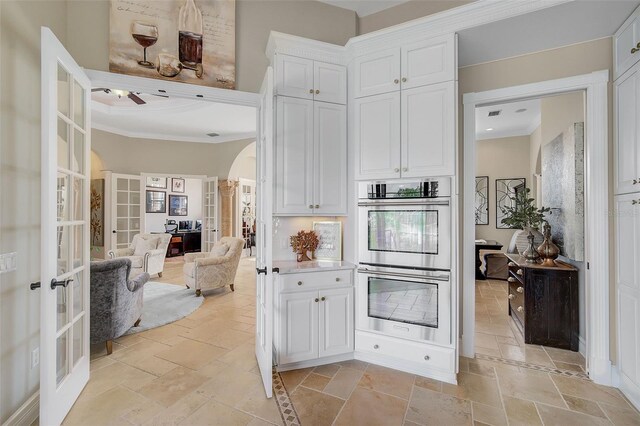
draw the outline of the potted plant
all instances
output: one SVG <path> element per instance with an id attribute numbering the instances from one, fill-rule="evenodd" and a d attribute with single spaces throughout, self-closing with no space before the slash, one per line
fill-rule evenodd
<path id="1" fill-rule="evenodd" d="M 529 196 L 530 189 L 525 187 L 524 191 L 516 192 L 515 196 L 510 196 L 511 202 L 511 206 L 501 206 L 500 208 L 504 216 L 501 222 L 513 229 L 518 229 L 516 239 L 516 246 L 520 254 L 523 254 L 529 245 L 528 236 L 533 234 L 535 247 L 541 244 L 543 240 L 543 236 L 538 230 L 545 218 L 545 214 L 551 214 L 551 209 L 547 207 L 536 208 L 535 203 L 535 199 Z"/>

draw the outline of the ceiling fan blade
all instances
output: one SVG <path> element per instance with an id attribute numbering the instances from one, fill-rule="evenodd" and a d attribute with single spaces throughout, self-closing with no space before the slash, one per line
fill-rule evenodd
<path id="1" fill-rule="evenodd" d="M 129 92 L 128 97 L 137 104 L 139 105 L 146 104 L 146 102 L 134 93 L 130 93 Z"/>

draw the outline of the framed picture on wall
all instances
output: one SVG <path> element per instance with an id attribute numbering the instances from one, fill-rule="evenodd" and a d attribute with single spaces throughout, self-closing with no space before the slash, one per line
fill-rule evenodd
<path id="1" fill-rule="evenodd" d="M 489 180 L 489 176 L 476 177 L 475 208 L 475 225 L 489 225 L 489 193 L 488 195 Z"/>
<path id="2" fill-rule="evenodd" d="M 188 197 L 185 195 L 173 195 L 169 194 L 169 216 L 188 216 Z"/>
<path id="3" fill-rule="evenodd" d="M 338 261 L 342 260 L 342 237 L 341 222 L 337 221 L 320 221 L 318 222 L 313 222 L 313 230 L 317 235 L 319 239 L 319 244 L 314 254 L 314 258 L 318 260 L 333 260 Z"/>
<path id="4" fill-rule="evenodd" d="M 183 193 L 185 192 L 185 180 L 181 178 L 172 178 L 172 192 Z"/>
<path id="5" fill-rule="evenodd" d="M 146 187 L 157 188 L 166 189 L 167 187 L 167 178 L 163 177 L 147 176 L 146 179 Z"/>
<path id="6" fill-rule="evenodd" d="M 502 207 L 516 207 L 515 202 L 517 194 L 526 188 L 526 178 L 512 178 L 510 179 L 496 179 L 496 229 L 511 229 L 510 225 L 503 224 L 502 220 L 505 216 L 502 211 Z"/>
<path id="7" fill-rule="evenodd" d="M 162 191 L 148 190 L 146 192 L 146 213 L 166 213 L 166 192 Z"/>

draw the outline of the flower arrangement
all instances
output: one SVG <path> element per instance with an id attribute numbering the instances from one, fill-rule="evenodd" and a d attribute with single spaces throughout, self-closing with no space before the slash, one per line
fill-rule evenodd
<path id="1" fill-rule="evenodd" d="M 295 253 L 297 254 L 297 262 L 310 261 L 319 244 L 319 239 L 317 235 L 314 231 L 307 231 L 301 230 L 296 235 L 290 236 L 290 245 Z M 311 250 L 311 258 L 306 254 Z"/>

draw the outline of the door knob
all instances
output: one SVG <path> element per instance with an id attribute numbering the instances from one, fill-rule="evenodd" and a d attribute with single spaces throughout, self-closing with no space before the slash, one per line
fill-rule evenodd
<path id="1" fill-rule="evenodd" d="M 51 289 L 55 289 L 57 287 L 62 287 L 66 288 L 67 287 L 69 283 L 73 282 L 73 279 L 69 279 L 62 281 L 58 281 L 54 278 L 55 279 L 52 279 L 50 284 L 51 288 Z"/>

